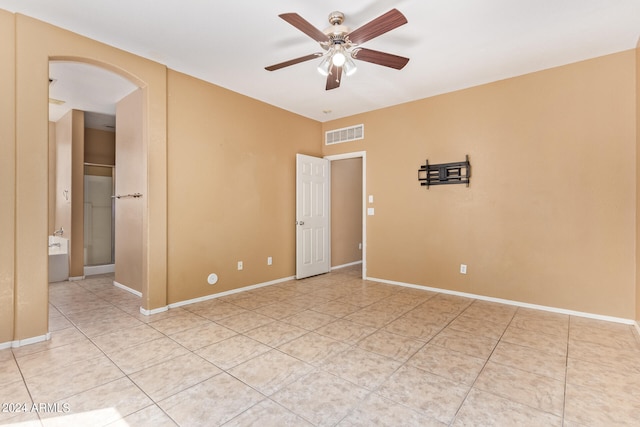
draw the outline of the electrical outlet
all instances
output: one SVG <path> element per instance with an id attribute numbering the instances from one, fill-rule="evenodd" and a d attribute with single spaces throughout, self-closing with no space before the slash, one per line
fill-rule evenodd
<path id="1" fill-rule="evenodd" d="M 242 261 L 238 261 L 237 265 L 237 269 L 239 270 L 243 270 L 243 263 Z"/>
<path id="2" fill-rule="evenodd" d="M 362 243 L 359 243 L 358 245 L 358 249 L 361 250 L 362 250 Z"/>
<path id="3" fill-rule="evenodd" d="M 467 265 L 465 264 L 461 264 L 460 267 L 460 273 L 463 274 L 467 274 Z"/>
<path id="4" fill-rule="evenodd" d="M 273 260 L 271 256 L 270 256 L 268 257 L 267 258 L 267 265 L 271 265 L 273 264 Z"/>

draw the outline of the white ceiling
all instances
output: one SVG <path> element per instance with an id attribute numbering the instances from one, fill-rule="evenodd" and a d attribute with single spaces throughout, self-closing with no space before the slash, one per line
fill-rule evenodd
<path id="1" fill-rule="evenodd" d="M 28 15 L 164 64 L 170 68 L 319 121 L 326 121 L 607 54 L 635 48 L 640 35 L 640 0 L 341 0 L 310 1 L 282 0 L 187 0 L 0 0 L 0 8 Z M 320 51 L 316 42 L 277 16 L 282 13 L 296 12 L 320 30 L 328 27 L 327 15 L 335 9 L 346 14 L 345 25 L 354 29 L 395 7 L 407 17 L 409 23 L 368 42 L 362 46 L 412 58 L 407 66 L 400 71 L 359 61 L 356 75 L 344 79 L 339 89 L 324 91 L 325 80 L 315 69 L 319 58 L 273 72 L 264 71 L 265 66 Z M 65 98 L 69 107 L 94 93 L 91 89 L 58 95 Z M 57 83 L 61 86 L 65 76 L 62 72 Z M 78 83 L 78 74 L 69 82 Z"/>

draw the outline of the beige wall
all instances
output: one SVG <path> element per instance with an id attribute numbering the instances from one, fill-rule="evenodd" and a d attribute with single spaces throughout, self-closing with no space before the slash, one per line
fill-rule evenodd
<path id="1" fill-rule="evenodd" d="M 124 198 L 116 199 L 115 214 L 115 281 L 137 291 L 142 292 L 143 288 L 143 221 L 145 201 L 146 175 L 145 159 L 142 142 L 143 136 L 140 124 L 143 120 L 143 95 L 141 90 L 136 90 L 118 102 L 116 112 L 117 132 L 115 138 L 116 149 L 115 188 L 115 195 L 142 194 L 142 198 Z"/>
<path id="2" fill-rule="evenodd" d="M 331 162 L 331 267 L 339 266 L 362 260 L 362 250 L 358 247 L 362 240 L 362 213 L 363 206 L 362 183 L 362 158 L 336 160 Z"/>
<path id="3" fill-rule="evenodd" d="M 320 123 L 310 120 L 171 70 L 168 75 L 169 198 L 169 302 L 175 302 L 295 275 L 295 153 L 320 155 Z M 206 282 L 210 272 L 219 275 L 219 282 L 212 286 Z M 237 271 L 237 261 L 244 261 L 244 270 Z M 273 265 L 267 266 L 267 256 L 273 257 Z"/>
<path id="4" fill-rule="evenodd" d="M 90 163 L 104 165 L 115 165 L 115 132 L 89 128 L 85 128 L 85 147 L 84 160 L 86 163 Z"/>
<path id="5" fill-rule="evenodd" d="M 636 206 L 636 126 L 635 51 L 628 51 L 393 107 L 323 124 L 323 131 L 364 122 L 367 130 L 366 140 L 325 147 L 324 154 L 367 150 L 367 193 L 374 195 L 375 216 L 367 217 L 367 270 L 370 277 L 423 285 L 524 302 L 632 319 L 635 315 L 635 236 Z M 472 169 L 471 186 L 453 185 L 427 188 L 418 186 L 417 169 L 428 158 L 431 163 L 461 161 L 469 153 Z M 468 275 L 458 273 L 461 262 L 468 265 Z"/>
<path id="6" fill-rule="evenodd" d="M 2 137 L 2 195 L 1 220 L 9 237 L 0 241 L 2 291 L 0 295 L 3 316 L 13 316 L 13 322 L 1 322 L 0 329 L 2 340 L 14 341 L 43 336 L 48 331 L 47 252 L 46 237 L 48 233 L 48 104 L 44 101 L 48 96 L 48 60 L 78 60 L 102 66 L 128 78 L 143 89 L 146 109 L 142 125 L 145 132 L 144 148 L 148 163 L 147 209 L 143 221 L 143 238 L 145 249 L 143 265 L 143 293 L 142 306 L 148 309 L 166 306 L 166 67 L 161 65 L 22 15 L 0 11 L 2 44 L 0 48 L 2 97 L 0 104 L 3 125 L 0 130 Z"/>
<path id="7" fill-rule="evenodd" d="M 15 162 L 16 158 L 15 133 L 15 30 L 13 15 L 0 9 L 0 75 L 0 139 L 0 201 L 0 227 L 4 235 L 0 242 L 0 344 L 14 340 L 14 307 L 15 295 L 14 291 L 15 279 L 15 184 Z"/>
<path id="8" fill-rule="evenodd" d="M 54 204 L 55 208 L 53 227 L 49 231 L 49 235 L 62 227 L 64 231 L 63 237 L 69 238 L 71 234 L 72 212 L 71 200 L 72 194 L 72 149 L 73 127 L 73 111 L 69 111 L 55 123 L 55 133 L 56 137 L 55 152 L 55 169 L 56 173 L 55 180 L 55 191 L 50 202 Z"/>
<path id="9" fill-rule="evenodd" d="M 48 133 L 49 142 L 48 177 L 48 187 L 49 191 L 48 198 L 48 230 L 49 234 L 53 234 L 55 227 L 56 197 L 57 192 L 56 185 L 56 176 L 57 172 L 56 167 L 56 152 L 57 148 L 56 141 L 56 122 L 49 122 Z"/>
<path id="10" fill-rule="evenodd" d="M 49 235 L 62 227 L 64 231 L 63 236 L 69 240 L 70 277 L 82 277 L 84 273 L 84 230 L 83 226 L 84 208 L 84 167 L 83 163 L 84 153 L 84 112 L 77 110 L 71 110 L 56 122 L 55 127 L 55 193 L 49 203 L 55 203 L 55 214 L 53 224 L 53 229 L 49 229 Z"/>
<path id="11" fill-rule="evenodd" d="M 636 61 L 635 65 L 636 81 L 636 248 L 636 318 L 635 316 L 636 321 L 640 322 L 640 40 L 639 38 L 636 50 Z"/>
<path id="12" fill-rule="evenodd" d="M 72 142 L 72 160 L 71 164 L 72 176 L 71 202 L 72 210 L 71 224 L 70 247 L 69 253 L 70 259 L 70 268 L 69 272 L 70 276 L 76 278 L 84 276 L 84 133 L 84 111 L 72 110 L 73 115 Z"/>

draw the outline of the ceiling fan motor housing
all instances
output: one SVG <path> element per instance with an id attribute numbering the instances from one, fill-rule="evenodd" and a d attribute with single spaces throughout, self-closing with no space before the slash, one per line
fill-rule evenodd
<path id="1" fill-rule="evenodd" d="M 346 36 L 350 30 L 347 26 L 341 25 L 344 21 L 345 15 L 341 12 L 335 11 L 330 13 L 328 19 L 331 25 L 330 27 L 326 28 L 323 32 L 328 36 L 330 40 L 325 48 L 327 48 L 333 45 L 338 45 L 349 44 Z"/>

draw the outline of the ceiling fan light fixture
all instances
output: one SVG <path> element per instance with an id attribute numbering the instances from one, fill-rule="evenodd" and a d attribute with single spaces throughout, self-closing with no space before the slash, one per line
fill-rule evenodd
<path id="1" fill-rule="evenodd" d="M 336 50 L 332 56 L 332 62 L 334 66 L 340 67 L 344 65 L 347 59 L 345 55 L 342 51 L 342 49 L 338 49 L 340 50 Z"/>
<path id="2" fill-rule="evenodd" d="M 328 76 L 332 61 L 332 59 L 331 55 L 325 55 L 320 63 L 317 68 L 317 69 L 320 74 L 324 76 Z"/>
<path id="3" fill-rule="evenodd" d="M 343 71 L 347 77 L 352 75 L 357 71 L 357 67 L 355 63 L 349 56 L 345 57 L 345 61 L 343 67 Z"/>

